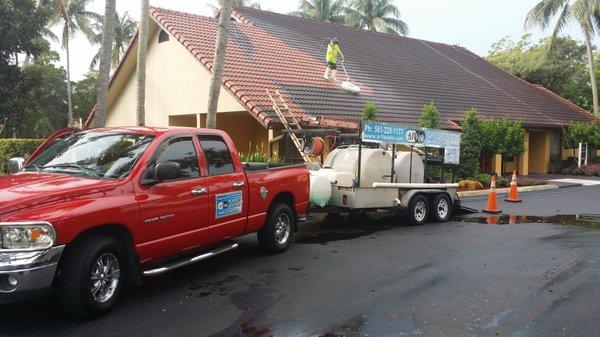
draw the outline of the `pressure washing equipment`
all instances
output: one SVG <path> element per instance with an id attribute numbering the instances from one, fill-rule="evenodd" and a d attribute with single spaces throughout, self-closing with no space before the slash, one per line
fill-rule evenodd
<path id="1" fill-rule="evenodd" d="M 341 87 L 344 91 L 357 95 L 360 93 L 361 89 L 355 84 L 350 81 L 351 80 L 348 74 L 344 65 L 344 61 L 342 59 L 341 66 L 341 67 L 344 72 L 346 76 L 347 80 L 341 82 Z"/>

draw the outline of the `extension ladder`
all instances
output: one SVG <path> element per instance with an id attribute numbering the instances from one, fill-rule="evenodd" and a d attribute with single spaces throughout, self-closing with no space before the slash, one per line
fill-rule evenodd
<path id="1" fill-rule="evenodd" d="M 301 126 L 297 118 L 292 113 L 278 89 L 272 93 L 268 90 L 266 90 L 269 97 L 273 104 L 273 108 L 281 122 L 285 130 L 289 131 L 293 131 L 302 130 Z M 297 149 L 305 162 L 313 162 L 310 157 L 303 151 L 304 147 L 302 143 L 297 134 L 293 132 L 288 132 L 289 135 L 294 145 Z"/>

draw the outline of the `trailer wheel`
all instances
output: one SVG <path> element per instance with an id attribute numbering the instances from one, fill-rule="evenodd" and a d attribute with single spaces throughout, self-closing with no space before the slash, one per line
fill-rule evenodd
<path id="1" fill-rule="evenodd" d="M 408 215 L 408 220 L 411 225 L 418 226 L 422 225 L 426 223 L 428 219 L 430 209 L 428 199 L 423 195 L 420 194 L 413 197 L 409 204 L 408 212 L 407 217 Z"/>
<path id="2" fill-rule="evenodd" d="M 445 194 L 437 194 L 433 199 L 431 206 L 431 213 L 432 219 L 436 222 L 445 222 L 449 220 L 451 216 L 452 212 L 452 202 L 449 196 Z"/>

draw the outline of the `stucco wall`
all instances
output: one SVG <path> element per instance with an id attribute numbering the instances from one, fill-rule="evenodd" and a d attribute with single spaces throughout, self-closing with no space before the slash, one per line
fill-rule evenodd
<path id="1" fill-rule="evenodd" d="M 146 81 L 146 125 L 153 126 L 169 126 L 169 115 L 179 115 L 206 114 L 208 99 L 208 88 L 211 75 L 172 35 L 169 40 L 158 44 L 158 37 L 160 30 L 153 21 L 148 46 Z M 109 104 L 109 111 L 107 117 L 107 126 L 135 125 L 136 90 L 135 69 L 136 47 L 128 56 L 111 89 Z M 219 99 L 218 112 L 234 112 L 245 111 L 244 107 L 238 102 L 234 96 L 222 88 Z"/>
<path id="2" fill-rule="evenodd" d="M 529 173 L 547 173 L 550 168 L 551 135 L 551 133 L 547 132 L 539 132 L 530 132 L 529 141 Z"/>

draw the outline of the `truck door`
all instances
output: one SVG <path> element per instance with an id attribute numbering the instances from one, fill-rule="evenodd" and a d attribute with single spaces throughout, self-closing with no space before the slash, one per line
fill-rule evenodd
<path id="1" fill-rule="evenodd" d="M 197 153 L 192 134 L 188 136 L 175 136 L 164 141 L 154 155 L 151 167 L 161 162 L 170 161 L 178 163 L 182 171 L 178 178 L 148 186 L 139 185 L 140 191 L 137 196 L 140 201 L 140 244 L 138 248 L 141 256 L 150 258 L 166 256 L 207 244 L 209 219 L 207 178 L 202 176 Z"/>
<path id="2" fill-rule="evenodd" d="M 209 191 L 209 217 L 210 221 L 209 238 L 209 243 L 214 243 L 227 238 L 243 235 L 246 227 L 248 204 L 248 191 L 245 174 L 241 168 L 234 165 L 231 150 L 220 135 L 198 135 L 201 147 L 208 172 L 207 183 Z"/>

